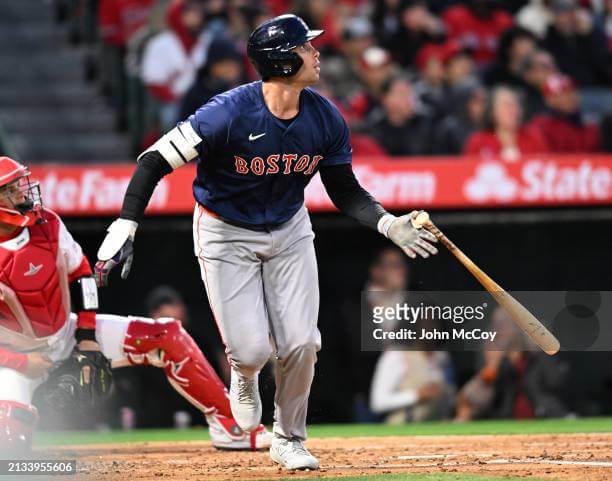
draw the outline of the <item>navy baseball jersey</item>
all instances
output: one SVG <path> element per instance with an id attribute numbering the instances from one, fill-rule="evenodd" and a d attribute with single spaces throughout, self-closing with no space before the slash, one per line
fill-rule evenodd
<path id="1" fill-rule="evenodd" d="M 262 91 L 262 81 L 244 85 L 216 96 L 187 119 L 203 141 L 198 147 L 197 175 L 193 185 L 194 198 L 201 204 L 228 220 L 260 227 L 279 225 L 291 219 L 303 204 L 305 187 L 320 167 L 351 163 L 352 155 L 348 127 L 336 107 L 328 100 L 308 87 L 300 93 L 298 116 L 290 121 L 281 120 L 271 113 L 265 103 Z"/>

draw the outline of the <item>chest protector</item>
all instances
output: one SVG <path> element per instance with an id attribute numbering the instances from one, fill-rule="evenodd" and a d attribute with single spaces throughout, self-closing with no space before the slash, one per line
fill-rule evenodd
<path id="1" fill-rule="evenodd" d="M 14 238 L 0 244 L 0 334 L 8 330 L 29 338 L 42 338 L 54 334 L 64 325 L 68 318 L 70 310 L 70 300 L 66 262 L 59 250 L 59 220 L 53 215 L 46 212 L 46 222 L 25 228 Z"/>

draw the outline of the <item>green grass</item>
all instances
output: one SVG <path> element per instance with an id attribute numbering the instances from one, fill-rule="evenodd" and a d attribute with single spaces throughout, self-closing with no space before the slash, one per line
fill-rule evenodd
<path id="1" fill-rule="evenodd" d="M 363 476 L 337 477 L 326 477 L 324 481 L 524 481 L 526 478 L 506 477 L 495 477 L 466 474 L 444 473 L 439 473 L 435 474 L 387 474 Z M 296 478 L 292 477 L 288 478 L 269 480 L 260 480 L 263 481 L 312 481 L 313 478 Z M 529 477 L 529 481 L 543 481 L 542 479 Z"/>
<path id="2" fill-rule="evenodd" d="M 546 434 L 594 432 L 612 432 L 612 418 L 585 418 L 572 420 L 541 420 L 519 421 L 508 420 L 496 421 L 476 421 L 467 423 L 431 422 L 401 425 L 365 424 L 313 425 L 308 428 L 309 436 L 313 438 L 328 437 L 389 436 L 446 435 L 511 434 Z M 96 432 L 90 431 L 38 432 L 34 442 L 39 446 L 77 444 L 115 443 L 130 442 L 168 442 L 202 440 L 209 440 L 207 429 L 195 428 L 187 430 L 175 430 L 171 429 L 157 430 L 109 431 Z"/>

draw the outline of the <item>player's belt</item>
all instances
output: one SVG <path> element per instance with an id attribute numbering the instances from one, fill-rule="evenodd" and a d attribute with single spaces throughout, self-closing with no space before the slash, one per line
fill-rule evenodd
<path id="1" fill-rule="evenodd" d="M 258 225 L 248 224 L 226 218 L 220 215 L 206 207 L 198 203 L 200 209 L 201 209 L 209 215 L 222 221 L 230 225 L 237 227 L 259 232 L 268 232 L 276 230 L 282 227 L 286 223 L 276 224 L 268 224 Z"/>

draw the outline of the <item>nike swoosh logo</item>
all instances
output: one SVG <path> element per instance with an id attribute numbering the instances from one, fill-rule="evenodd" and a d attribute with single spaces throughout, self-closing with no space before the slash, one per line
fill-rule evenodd
<path id="1" fill-rule="evenodd" d="M 265 135 L 267 134 L 265 133 L 260 134 L 256 135 L 253 135 L 252 132 L 249 136 L 249 141 L 253 141 Z"/>

